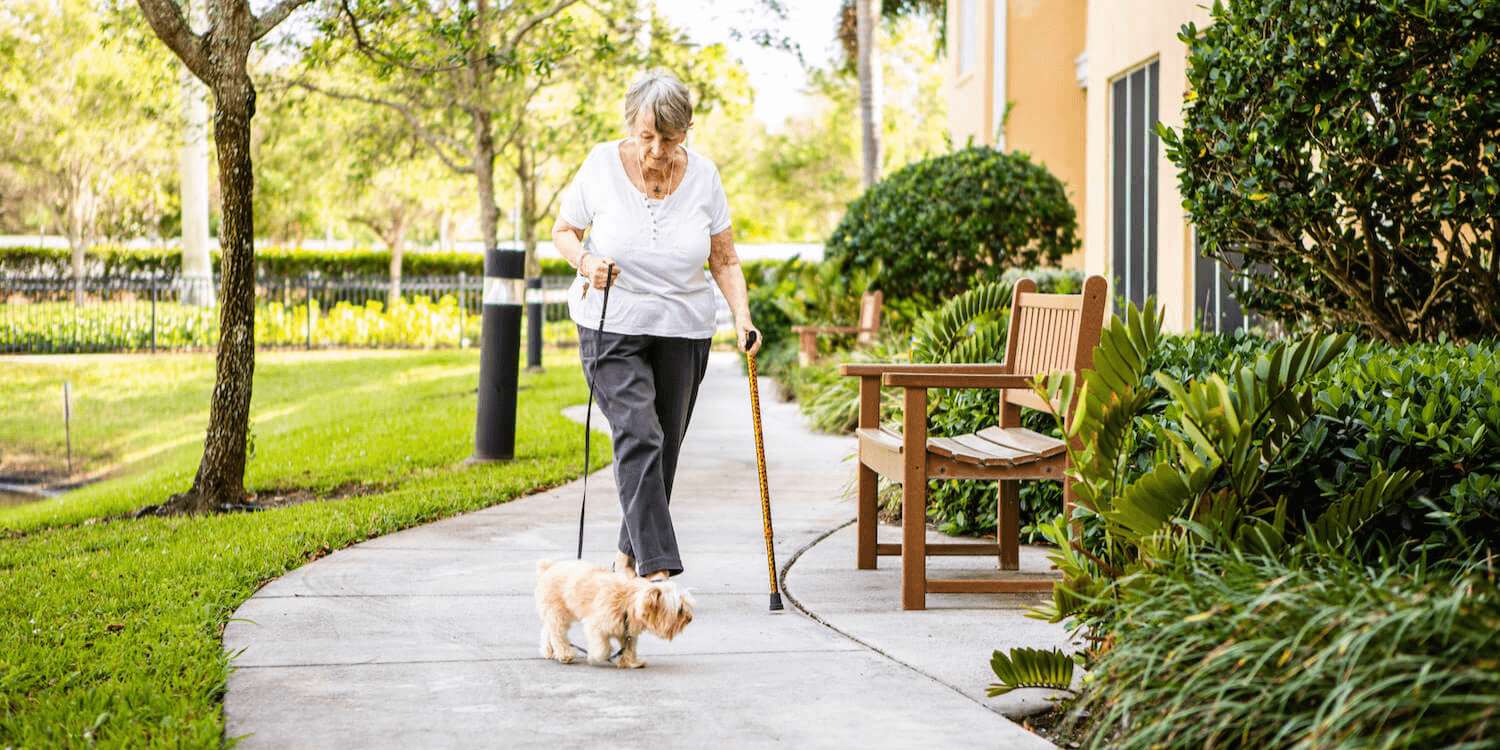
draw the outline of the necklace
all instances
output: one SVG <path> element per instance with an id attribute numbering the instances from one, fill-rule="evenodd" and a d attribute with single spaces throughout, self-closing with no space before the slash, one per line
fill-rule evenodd
<path id="1" fill-rule="evenodd" d="M 663 189 L 666 189 L 666 195 L 671 195 L 671 184 L 675 166 L 675 160 L 669 158 L 669 163 L 667 171 L 667 175 L 665 183 L 657 186 L 652 192 L 656 198 L 663 198 Z M 643 187 L 644 188 L 646 184 L 646 177 L 644 170 L 642 150 L 638 143 L 637 148 L 638 169 L 640 173 Z"/>

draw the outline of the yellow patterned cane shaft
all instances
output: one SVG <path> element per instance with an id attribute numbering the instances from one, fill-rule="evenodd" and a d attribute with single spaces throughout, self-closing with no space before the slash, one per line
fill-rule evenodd
<path id="1" fill-rule="evenodd" d="M 775 568 L 772 524 L 770 512 L 769 495 L 764 448 L 761 415 L 758 395 L 757 374 L 754 356 L 747 354 L 747 361 L 754 425 L 754 431 L 758 473 L 761 497 L 771 590 L 775 595 L 778 591 Z"/>

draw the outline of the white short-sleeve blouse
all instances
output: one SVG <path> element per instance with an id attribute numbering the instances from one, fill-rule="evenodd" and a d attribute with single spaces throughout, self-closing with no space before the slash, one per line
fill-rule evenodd
<path id="1" fill-rule="evenodd" d="M 613 259 L 620 273 L 611 289 L 604 330 L 612 333 L 705 339 L 715 334 L 715 296 L 704 271 L 709 255 L 710 237 L 731 227 L 731 217 L 719 173 L 712 161 L 687 149 L 687 166 L 679 187 L 665 199 L 649 199 L 632 184 L 619 154 L 623 139 L 595 145 L 563 195 L 559 215 L 570 226 L 588 231 L 583 243 L 584 250 L 597 257 Z M 579 277 L 569 291 L 570 318 L 581 326 L 597 330 L 604 296 L 601 289 L 582 294 L 587 281 Z"/>

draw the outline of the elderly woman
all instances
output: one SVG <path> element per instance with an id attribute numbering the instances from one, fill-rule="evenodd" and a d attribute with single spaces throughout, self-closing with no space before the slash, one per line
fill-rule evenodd
<path id="1" fill-rule="evenodd" d="M 570 295 L 570 316 L 579 328 L 580 356 L 587 379 L 612 429 L 616 480 L 623 514 L 615 569 L 660 580 L 684 570 L 668 506 L 679 452 L 706 369 L 715 323 L 715 296 L 704 274 L 705 263 L 733 312 L 739 348 L 752 354 L 759 346 L 759 335 L 747 346 L 752 326 L 746 286 L 734 246 L 729 208 L 718 170 L 710 160 L 684 147 L 693 121 L 690 91 L 674 75 L 658 68 L 638 78 L 627 91 L 624 109 L 627 138 L 595 145 L 565 193 L 552 235 L 556 248 L 579 272 Z M 607 317 L 599 330 L 604 294 L 605 284 L 611 284 Z"/>

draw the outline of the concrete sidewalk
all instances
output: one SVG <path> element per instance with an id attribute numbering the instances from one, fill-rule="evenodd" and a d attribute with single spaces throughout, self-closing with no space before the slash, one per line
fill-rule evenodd
<path id="1" fill-rule="evenodd" d="M 879 572 L 853 569 L 853 503 L 841 499 L 852 475 L 853 439 L 815 434 L 803 427 L 794 405 L 776 401 L 771 381 L 763 381 L 761 395 L 778 564 L 784 569 L 788 612 L 771 615 L 748 389 L 733 355 L 714 355 L 680 462 L 673 511 L 687 571 L 676 580 L 693 591 L 698 604 L 694 623 L 672 643 L 643 636 L 639 654 L 651 664 L 643 670 L 556 664 L 538 656 L 538 621 L 532 597 L 536 559 L 570 559 L 576 551 L 580 483 L 367 542 L 315 561 L 266 586 L 240 608 L 225 632 L 225 649 L 236 656 L 225 700 L 227 735 L 246 748 L 993 748 L 1053 748 L 1001 715 L 1034 705 L 1045 692 L 995 702 L 984 697 L 990 652 L 999 647 L 1065 645 L 1064 631 L 1023 616 L 1035 596 L 932 595 L 926 612 L 901 612 L 895 559 L 885 559 Z M 585 558 L 609 564 L 620 518 L 610 469 L 590 476 Z M 1041 553 L 1025 550 L 1023 568 L 1044 568 Z"/>

